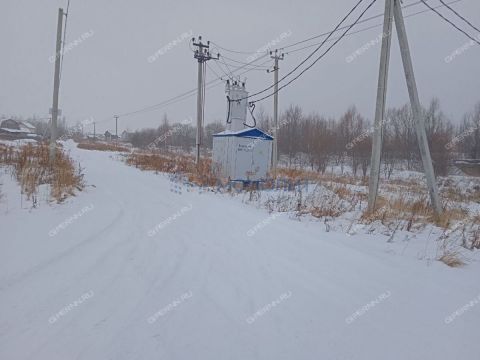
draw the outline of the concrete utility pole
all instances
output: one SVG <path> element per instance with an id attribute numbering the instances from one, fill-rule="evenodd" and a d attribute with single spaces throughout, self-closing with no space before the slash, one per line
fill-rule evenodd
<path id="1" fill-rule="evenodd" d="M 284 59 L 284 54 L 278 55 L 278 49 L 276 49 L 274 55 L 272 51 L 270 53 L 270 57 L 275 60 L 273 72 L 274 74 L 274 110 L 273 114 L 274 128 L 273 135 L 274 139 L 273 143 L 272 162 L 273 177 L 276 178 L 277 171 L 278 155 L 278 141 L 277 137 L 278 133 L 278 76 L 279 70 L 278 61 Z M 266 71 L 269 72 L 269 70 Z"/>
<path id="2" fill-rule="evenodd" d="M 373 139 L 372 150 L 369 191 L 369 202 L 368 207 L 369 211 L 374 211 L 378 188 L 381 149 L 382 145 L 382 134 L 383 120 L 385 112 L 385 107 L 386 87 L 390 48 L 390 37 L 392 26 L 392 9 L 395 22 L 402 60 L 413 114 L 419 147 L 432 205 L 437 216 L 442 213 L 442 205 L 440 200 L 426 134 L 423 113 L 419 99 L 413 68 L 400 0 L 385 0 L 384 31 L 382 45 L 376 107 L 374 137 Z"/>
<path id="3" fill-rule="evenodd" d="M 197 119 L 196 142 L 196 156 L 195 161 L 198 166 L 200 159 L 200 150 L 202 139 L 201 139 L 203 127 L 202 125 L 203 121 L 203 66 L 203 62 L 198 61 L 198 76 L 197 99 Z"/>
<path id="4" fill-rule="evenodd" d="M 374 211 L 378 189 L 382 143 L 383 139 L 383 133 L 382 129 L 384 124 L 386 95 L 391 42 L 391 37 L 393 13 L 393 0 L 385 0 L 385 6 L 383 30 L 378 83 L 373 137 L 372 142 L 372 150 L 369 183 L 368 212 Z"/>
<path id="5" fill-rule="evenodd" d="M 400 0 L 394 0 L 394 14 L 395 22 L 406 80 L 410 99 L 411 107 L 413 112 L 419 146 L 428 188 L 432 204 L 437 215 L 442 214 L 442 206 L 439 195 L 437 186 L 425 129 L 424 116 L 419 99 L 408 42 Z"/>
<path id="6" fill-rule="evenodd" d="M 200 150 L 202 142 L 201 136 L 203 127 L 203 115 L 205 95 L 204 92 L 204 82 L 205 80 L 203 76 L 205 71 L 205 63 L 209 60 L 218 60 L 221 54 L 217 54 L 217 57 L 212 57 L 209 50 L 209 46 L 210 42 L 208 40 L 206 44 L 202 43 L 202 37 L 199 35 L 197 43 L 195 38 L 192 38 L 192 43 L 197 48 L 194 53 L 194 57 L 198 62 L 198 77 L 197 100 L 197 122 L 196 145 L 196 158 L 195 160 L 198 167 L 200 160 Z"/>
<path id="7" fill-rule="evenodd" d="M 96 138 L 96 123 L 95 122 L 93 123 L 94 129 L 94 141 Z"/>
<path id="8" fill-rule="evenodd" d="M 57 129 L 58 107 L 59 88 L 60 82 L 60 69 L 61 59 L 62 39 L 63 17 L 64 13 L 62 8 L 59 8 L 58 13 L 57 32 L 56 47 L 55 60 L 54 83 L 53 97 L 52 112 L 51 133 L 49 154 L 50 156 L 50 163 L 53 164 L 55 160 Z"/>
<path id="9" fill-rule="evenodd" d="M 117 115 L 114 116 L 115 120 L 115 134 L 118 140 L 118 120 L 119 116 Z"/>

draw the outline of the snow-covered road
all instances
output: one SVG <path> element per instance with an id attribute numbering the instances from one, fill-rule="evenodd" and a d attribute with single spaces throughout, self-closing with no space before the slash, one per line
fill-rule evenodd
<path id="1" fill-rule="evenodd" d="M 166 176 L 138 170 L 112 158 L 110 153 L 76 149 L 70 142 L 71 154 L 85 169 L 87 189 L 65 204 L 28 211 L 19 209 L 10 201 L 8 212 L 3 208 L 0 217 L 0 359 L 64 360 L 69 359 L 165 359 L 170 360 L 283 359 L 287 360 L 320 359 L 479 359 L 478 322 L 480 318 L 480 302 L 471 306 L 447 324 L 445 318 L 480 295 L 479 262 L 474 262 L 461 269 L 452 269 L 439 262 L 428 262 L 402 255 L 378 236 L 347 236 L 342 233 L 326 232 L 323 223 L 292 220 L 286 213 L 270 219 L 268 224 L 248 236 L 247 231 L 271 215 L 226 195 L 192 192 L 174 193 Z M 76 213 L 76 218 L 64 227 L 59 226 Z"/>

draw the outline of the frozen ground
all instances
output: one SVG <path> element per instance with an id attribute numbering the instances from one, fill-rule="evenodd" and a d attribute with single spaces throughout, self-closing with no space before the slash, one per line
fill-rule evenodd
<path id="1" fill-rule="evenodd" d="M 21 201 L 16 186 L 3 172 L 1 177 L 3 198 L 0 203 L 0 359 L 89 359 L 179 359 L 184 360 L 239 359 L 362 359 L 479 359 L 478 322 L 480 314 L 479 255 L 472 252 L 470 263 L 465 268 L 452 269 L 426 255 L 437 247 L 427 235 L 387 244 L 388 236 L 330 231 L 320 221 L 296 220 L 287 214 L 271 214 L 226 195 L 192 192 L 174 193 L 167 177 L 138 170 L 112 158 L 112 153 L 76 149 L 73 143 L 67 143 L 72 155 L 85 169 L 87 189 L 62 205 L 44 205 L 30 211 Z"/>

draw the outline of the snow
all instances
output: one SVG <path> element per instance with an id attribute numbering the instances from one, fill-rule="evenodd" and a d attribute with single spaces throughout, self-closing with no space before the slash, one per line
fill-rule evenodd
<path id="1" fill-rule="evenodd" d="M 480 268 L 478 253 L 471 253 L 471 262 L 465 268 L 449 268 L 426 253 L 437 246 L 432 239 L 422 234 L 388 244 L 385 235 L 327 231 L 324 222 L 307 218 L 296 218 L 290 213 L 277 213 L 274 217 L 265 210 L 242 202 L 240 198 L 208 192 L 172 192 L 167 175 L 144 172 L 124 164 L 112 153 L 77 149 L 72 142 L 66 142 L 73 158 L 81 162 L 88 185 L 85 191 L 59 205 L 42 203 L 34 210 L 20 203 L 17 185 L 2 172 L 0 210 L 0 300 L 1 308 L 0 339 L 0 359 L 186 359 L 350 359 L 479 359 L 478 326 L 480 288 L 478 278 Z M 49 235 L 53 228 L 58 230 L 54 236 Z"/>

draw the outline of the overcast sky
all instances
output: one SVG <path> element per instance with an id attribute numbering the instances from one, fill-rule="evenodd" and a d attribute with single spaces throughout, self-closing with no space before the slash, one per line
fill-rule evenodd
<path id="1" fill-rule="evenodd" d="M 118 0 L 71 0 L 68 21 L 66 45 L 83 38 L 65 54 L 61 83 L 60 107 L 70 124 L 92 118 L 99 123 L 97 131 L 114 129 L 113 114 L 130 112 L 163 101 L 197 87 L 197 64 L 189 47 L 189 40 L 182 40 L 168 50 L 167 46 L 184 34 L 203 35 L 204 40 L 210 40 L 226 48 L 248 53 L 230 53 L 220 49 L 221 54 L 244 63 L 253 52 L 277 40 L 279 48 L 332 29 L 357 0 L 293 0 L 243 1 L 211 0 L 198 1 Z M 49 60 L 54 55 L 58 7 L 66 8 L 66 0 L 0 0 L 0 41 L 3 51 L 0 61 L 0 115 L 48 116 L 48 110 L 52 105 L 52 95 L 54 64 Z M 426 105 L 432 97 L 438 97 L 445 112 L 455 123 L 480 100 L 480 45 L 468 45 L 469 40 L 433 13 L 428 12 L 405 19 L 421 101 Z M 351 105 L 356 105 L 360 112 L 371 119 L 374 113 L 380 45 L 372 45 L 352 60 L 354 51 L 379 38 L 382 30 L 380 26 L 345 38 L 323 59 L 290 86 L 280 92 L 279 102 L 281 111 L 291 104 L 300 105 L 306 113 L 315 111 L 328 116 L 339 116 Z M 159 126 L 165 112 L 173 122 L 196 116 L 196 94 L 185 100 L 158 110 L 119 118 L 119 130 Z M 408 102 L 408 97 L 396 37 L 394 32 L 388 88 L 388 106 L 398 106 Z M 205 117 L 207 123 L 216 120 L 224 121 L 226 110 L 224 87 L 221 83 L 207 91 Z M 476 25 L 480 26 L 480 2 L 476 0 L 463 0 L 451 5 Z M 252 93 L 272 84 L 273 74 L 257 70 L 246 73 L 248 91 Z M 280 76 L 300 62 L 313 48 L 284 55 L 286 59 L 280 62 Z M 383 12 L 384 0 L 378 0 L 364 17 L 373 16 Z M 480 36 L 442 7 L 441 11 L 475 36 Z M 383 23 L 380 17 L 356 26 L 352 31 Z M 424 4 L 419 4 L 403 10 L 405 15 L 424 10 Z M 212 60 L 208 64 L 220 76 L 225 66 Z M 271 113 L 272 100 L 261 102 L 265 110 Z M 207 81 L 217 76 L 207 67 Z M 451 56 L 454 51 L 463 47 L 461 54 Z M 438 0 L 429 0 L 430 5 L 439 5 Z M 405 0 L 403 4 L 411 4 L 417 0 Z M 318 42 L 321 38 L 302 45 Z"/>

